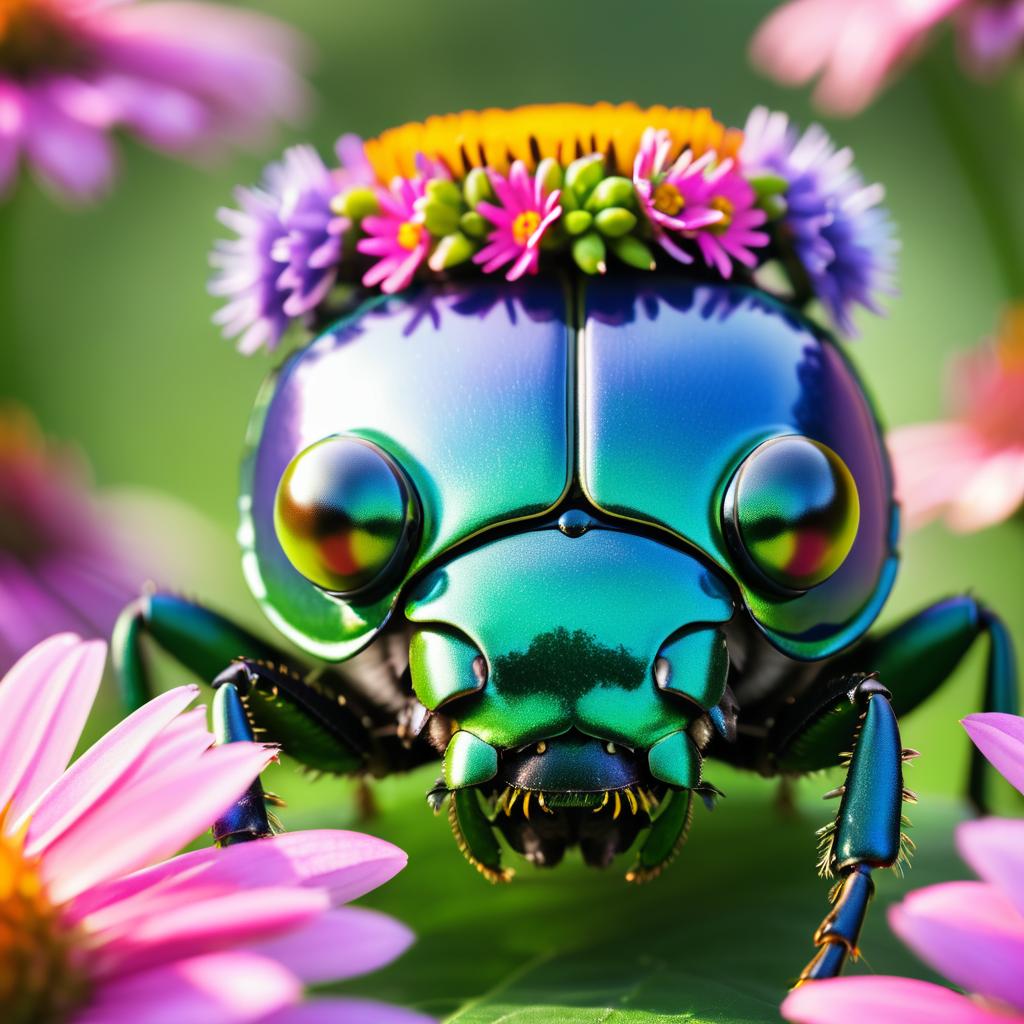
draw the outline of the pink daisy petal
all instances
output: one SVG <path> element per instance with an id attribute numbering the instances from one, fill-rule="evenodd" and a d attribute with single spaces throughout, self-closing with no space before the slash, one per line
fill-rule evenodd
<path id="1" fill-rule="evenodd" d="M 128 912 L 145 916 L 148 902 L 169 893 L 184 894 L 190 888 L 198 889 L 275 887 L 280 885 L 313 886 L 326 890 L 335 904 L 356 899 L 388 881 L 404 868 L 407 858 L 405 853 L 386 841 L 356 832 L 316 830 L 283 834 L 222 849 L 211 848 L 182 854 L 173 860 L 98 886 L 75 901 L 75 910 L 82 915 L 112 906 L 120 916 Z"/>
<path id="2" fill-rule="evenodd" d="M 1007 898 L 992 886 L 981 882 L 949 882 L 914 891 L 901 903 L 889 909 L 890 928 L 923 960 L 956 984 L 971 992 L 999 1000 L 1024 1010 L 1024 974 L 1020 971 L 1024 960 L 1024 921 Z"/>
<path id="3" fill-rule="evenodd" d="M 962 823 L 956 829 L 957 848 L 963 858 L 984 880 L 997 888 L 1012 901 L 1020 914 L 1024 917 L 1024 820 L 1012 820 L 990 817 Z"/>
<path id="4" fill-rule="evenodd" d="M 986 1009 L 964 996 L 944 987 L 915 979 L 885 976 L 864 976 L 822 980 L 804 984 L 789 993 L 781 1007 L 782 1016 L 794 1024 L 908 1024 L 915 1022 L 934 1024 L 1011 1024 L 1006 1015 Z"/>
<path id="5" fill-rule="evenodd" d="M 302 995 L 300 983 L 289 971 L 270 960 L 245 952 L 211 954 L 180 961 L 173 964 L 106 982 L 86 1007 L 75 1014 L 73 1024 L 232 1024 L 261 1020 L 267 1016 L 298 1001 Z"/>
<path id="6" fill-rule="evenodd" d="M 437 1024 L 435 1019 L 414 1011 L 369 1000 L 350 998 L 333 998 L 308 1001 L 274 1013 L 259 1024 Z"/>
<path id="7" fill-rule="evenodd" d="M 399 957 L 413 942 L 414 936 L 408 928 L 385 914 L 362 908 L 343 908 L 323 914 L 288 934 L 252 944 L 252 952 L 269 957 L 287 966 L 306 984 L 317 984 L 354 977 L 378 970 Z"/>
<path id="8" fill-rule="evenodd" d="M 202 758 L 177 770 L 167 770 L 153 778 L 141 779 L 127 789 L 100 800 L 44 852 L 43 871 L 53 899 L 61 902 L 98 883 L 145 866 L 170 855 L 203 832 L 239 796 L 274 757 L 274 752 L 256 744 L 235 743 L 209 750 Z M 110 835 L 132 835 L 131 843 L 111 843 Z"/>
<path id="9" fill-rule="evenodd" d="M 303 932 L 329 908 L 329 896 L 321 890 L 282 887 L 237 891 L 204 899 L 179 900 L 177 905 L 164 907 L 161 912 L 104 930 L 89 929 L 93 942 L 97 947 L 92 976 L 99 978 L 134 972 L 176 960 L 270 940 L 285 943 L 296 929 Z M 292 969 L 295 964 L 276 955 L 272 948 L 255 951 Z M 344 949 L 349 937 L 325 929 L 324 933 Z M 334 975 L 324 975 L 319 981 L 330 981 Z M 370 932 L 368 937 L 371 949 L 375 938 Z"/>
<path id="10" fill-rule="evenodd" d="M 185 686 L 161 695 L 135 712 L 104 736 L 74 763 L 40 798 L 38 805 L 33 811 L 27 839 L 27 848 L 33 852 L 42 851 L 92 807 L 129 770 L 173 719 L 198 696 L 198 686 Z"/>
<path id="11" fill-rule="evenodd" d="M 14 821 L 37 800 L 40 794 L 58 779 L 67 767 L 78 743 L 102 680 L 107 648 L 105 642 L 94 640 L 77 645 L 69 651 L 47 679 L 46 693 L 36 695 L 41 706 L 49 698 L 57 703 L 49 705 L 53 712 L 47 721 L 44 713 L 37 716 L 43 722 L 45 731 L 25 765 L 10 807 L 10 812 Z"/>
<path id="12" fill-rule="evenodd" d="M 992 712 L 969 715 L 961 721 L 972 741 L 997 770 L 1020 792 L 1024 794 L 1024 718 L 1015 715 Z"/>

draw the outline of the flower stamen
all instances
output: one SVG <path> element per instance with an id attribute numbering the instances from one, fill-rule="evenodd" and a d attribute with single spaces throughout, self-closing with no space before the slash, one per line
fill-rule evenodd
<path id="1" fill-rule="evenodd" d="M 540 226 L 541 220 L 540 214 L 534 210 L 528 210 L 519 214 L 514 220 L 512 226 L 513 239 L 517 245 L 525 246 Z"/>
<path id="2" fill-rule="evenodd" d="M 654 188 L 652 199 L 653 206 L 656 210 L 669 216 L 676 216 L 682 211 L 685 205 L 685 200 L 680 190 L 671 182 L 663 181 Z"/>
<path id="3" fill-rule="evenodd" d="M 399 246 L 408 251 L 413 251 L 420 245 L 424 229 L 422 225 L 413 221 L 405 221 L 399 226 L 396 237 L 397 242 Z"/>

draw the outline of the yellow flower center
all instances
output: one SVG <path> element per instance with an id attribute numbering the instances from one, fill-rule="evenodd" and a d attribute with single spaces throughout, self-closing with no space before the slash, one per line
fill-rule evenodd
<path id="1" fill-rule="evenodd" d="M 666 180 L 656 186 L 653 195 L 653 205 L 656 210 L 669 216 L 675 216 L 682 210 L 685 204 L 685 200 L 678 188 Z"/>
<path id="2" fill-rule="evenodd" d="M 732 221 L 734 210 L 734 205 L 730 200 L 723 196 L 715 196 L 709 204 L 711 209 L 721 212 L 723 215 L 722 219 L 710 226 L 710 230 L 717 233 L 721 233 L 727 230 Z"/>
<path id="3" fill-rule="evenodd" d="M 422 225 L 411 221 L 406 221 L 400 225 L 397 234 L 397 242 L 403 248 L 410 251 L 414 250 L 420 243 L 422 237 L 423 229 Z"/>
<path id="4" fill-rule="evenodd" d="M 82 46 L 75 41 L 56 5 L 32 0 L 0 0 L 0 69 L 16 77 L 25 77 L 38 70 L 72 67 L 82 62 L 85 55 Z"/>
<path id="5" fill-rule="evenodd" d="M 529 210 L 521 213 L 514 220 L 512 226 L 513 239 L 517 245 L 525 246 L 541 224 L 540 214 L 535 211 Z"/>
<path id="6" fill-rule="evenodd" d="M 3 815 L 0 811 L 0 1005 L 4 1010 L 4 1024 L 49 1024 L 67 1019 L 75 1008 L 83 1003 L 88 992 L 86 976 L 75 956 L 77 935 L 62 922 L 59 908 L 51 903 L 40 875 L 38 860 L 25 857 L 23 848 L 24 832 L 11 836 L 3 834 Z"/>

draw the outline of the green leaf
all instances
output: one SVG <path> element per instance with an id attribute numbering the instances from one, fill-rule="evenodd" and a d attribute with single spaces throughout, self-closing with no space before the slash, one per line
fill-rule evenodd
<path id="1" fill-rule="evenodd" d="M 423 797 L 437 774 L 437 767 L 374 785 L 382 813 L 369 821 L 339 820 L 337 807 L 355 807 L 350 784 L 327 781 L 331 814 L 285 814 L 289 826 L 349 827 L 381 835 L 409 852 L 409 867 L 363 902 L 403 919 L 417 934 L 417 943 L 398 962 L 373 975 L 337 986 L 333 990 L 407 1005 L 454 1024 L 752 1024 L 778 1020 L 778 1004 L 812 952 L 811 934 L 826 912 L 830 883 L 815 876 L 815 831 L 836 810 L 819 796 L 837 782 L 821 776 L 801 783 L 800 815 L 786 818 L 775 808 L 775 784 L 711 765 L 707 775 L 729 795 L 713 812 L 697 806 L 688 844 L 660 877 L 645 885 L 629 885 L 622 879 L 633 858 L 624 855 L 606 872 L 586 868 L 573 851 L 556 870 L 539 870 L 505 850 L 505 864 L 518 872 L 509 885 L 490 885 L 463 860 L 452 839 L 445 815 L 432 816 Z M 888 932 L 885 907 L 918 886 L 969 875 L 952 850 L 952 831 L 960 806 L 945 798 L 926 798 L 911 811 L 918 850 L 909 880 L 882 871 L 861 942 L 866 959 L 851 969 L 936 979 Z M 280 770 L 268 788 L 286 791 Z"/>

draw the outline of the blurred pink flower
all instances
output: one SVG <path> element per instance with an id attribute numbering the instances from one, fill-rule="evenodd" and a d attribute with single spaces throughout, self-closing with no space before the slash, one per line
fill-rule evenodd
<path id="1" fill-rule="evenodd" d="M 195 514 L 179 509 L 166 499 L 124 500 L 124 496 L 99 495 L 91 490 L 86 462 L 74 449 L 47 441 L 28 412 L 18 406 L 0 406 L 0 674 L 34 644 L 53 633 L 69 630 L 92 637 L 108 636 L 119 613 L 152 578 L 166 585 L 197 582 L 192 571 L 209 553 L 205 526 Z"/>
<path id="2" fill-rule="evenodd" d="M 377 262 L 363 275 L 362 282 L 367 288 L 379 284 L 385 293 L 393 293 L 401 290 L 410 284 L 418 268 L 428 256 L 432 241 L 430 233 L 423 224 L 423 216 L 416 207 L 416 201 L 425 195 L 426 180 L 422 176 L 412 179 L 395 177 L 390 190 L 380 187 L 375 189 L 381 213 L 365 216 L 361 226 L 368 236 L 357 241 L 356 247 L 359 252 L 377 257 Z"/>
<path id="3" fill-rule="evenodd" d="M 955 835 L 960 855 L 983 880 L 944 883 L 917 890 L 888 912 L 892 930 L 925 962 L 971 995 L 966 995 L 923 981 L 887 976 L 862 976 L 810 982 L 792 991 L 781 1006 L 782 1016 L 797 1024 L 906 1024 L 919 1021 L 934 1024 L 1011 1024 L 1024 1022 L 1024 873 L 1024 820 L 985 818 L 960 824 Z M 1013 715 L 989 713 L 969 716 L 963 723 L 975 744 L 1010 782 L 1024 793 L 1024 719 Z"/>
<path id="4" fill-rule="evenodd" d="M 489 177 L 500 206 L 482 200 L 476 208 L 495 228 L 487 236 L 487 244 L 473 256 L 473 263 L 482 264 L 485 273 L 490 273 L 511 262 L 506 279 L 513 282 L 526 274 L 536 274 L 539 266 L 540 244 L 545 232 L 561 215 L 560 190 L 547 191 L 540 168 L 532 178 L 523 161 L 516 160 L 512 165 L 507 178 L 496 171 L 489 169 Z"/>
<path id="5" fill-rule="evenodd" d="M 756 206 L 756 194 L 732 159 L 726 159 L 703 175 L 703 193 L 698 202 L 724 215 L 721 219 L 696 232 L 695 239 L 707 266 L 714 267 L 726 280 L 731 276 L 733 259 L 749 268 L 756 266 L 758 259 L 751 248 L 766 246 L 770 240 L 769 234 L 757 229 L 764 225 L 767 218 L 765 212 Z"/>
<path id="6" fill-rule="evenodd" d="M 814 98 L 820 107 L 835 114 L 854 114 L 871 102 L 901 64 L 921 46 L 934 26 L 955 14 L 964 60 L 974 71 L 991 72 L 1019 53 L 1024 40 L 1024 0 L 788 0 L 769 15 L 756 32 L 751 47 L 752 60 L 768 75 L 787 85 L 803 85 L 818 77 Z"/>
<path id="7" fill-rule="evenodd" d="M 96 199 L 110 184 L 116 168 L 110 132 L 125 128 L 156 149 L 175 154 L 204 155 L 228 142 L 257 143 L 273 119 L 294 117 L 304 105 L 307 89 L 294 69 L 304 58 L 304 47 L 295 33 L 277 20 L 250 12 L 199 3 L 164 2 L 139 5 L 108 0 L 7 0 L 0 9 L 0 194 L 12 186 L 22 157 L 53 190 L 79 200 Z"/>
<path id="8" fill-rule="evenodd" d="M 1016 305 L 1007 310 L 997 338 L 986 346 L 960 356 L 952 365 L 953 418 L 945 421 L 902 427 L 891 432 L 888 441 L 894 464 L 897 491 L 909 525 L 913 528 L 941 515 L 952 529 L 972 532 L 1010 517 L 1024 501 L 1024 305 Z"/>
<path id="9" fill-rule="evenodd" d="M 165 693 L 135 712 L 68 767 L 100 683 L 106 645 L 64 634 L 35 646 L 0 684 L 0 1002 L 13 1019 L 75 1024 L 152 1024 L 169 1021 L 281 1024 L 315 1021 L 424 1024 L 422 1016 L 361 1001 L 329 1000 L 298 1006 L 305 985 L 361 974 L 388 963 L 408 946 L 412 936 L 401 924 L 373 910 L 338 907 L 387 881 L 405 865 L 405 855 L 392 845 L 362 834 L 334 831 L 302 832 L 167 858 L 209 826 L 274 757 L 273 749 L 251 742 L 214 746 L 201 708 L 185 712 L 199 689 L 185 686 Z"/>

